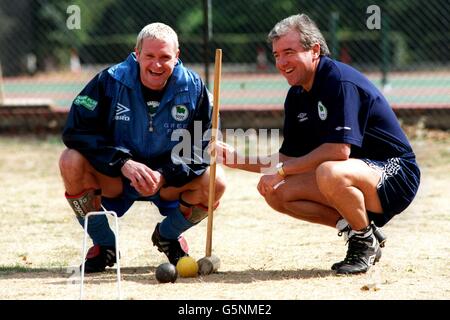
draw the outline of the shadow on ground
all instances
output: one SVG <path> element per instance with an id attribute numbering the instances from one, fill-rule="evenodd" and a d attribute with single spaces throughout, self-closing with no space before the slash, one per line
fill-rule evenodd
<path id="1" fill-rule="evenodd" d="M 334 275 L 334 272 L 330 270 L 316 269 L 276 270 L 249 269 L 240 271 L 230 271 L 220 272 L 205 276 L 200 276 L 193 278 L 184 278 L 178 277 L 177 283 L 249 283 L 257 281 L 272 281 L 294 279 L 307 279 L 328 277 Z M 76 268 L 29 268 L 24 271 L 22 270 L 15 271 L 11 270 L 5 271 L 0 268 L 0 279 L 43 279 L 51 280 L 46 284 L 51 284 L 58 285 L 65 284 L 69 281 L 76 281 L 79 277 Z M 145 284 L 158 284 L 155 278 L 154 273 L 157 268 L 153 266 L 145 267 L 131 267 L 121 268 L 121 275 L 122 281 L 130 281 Z M 116 269 L 112 268 L 103 273 L 89 274 L 85 275 L 85 283 L 91 283 L 116 282 Z"/>

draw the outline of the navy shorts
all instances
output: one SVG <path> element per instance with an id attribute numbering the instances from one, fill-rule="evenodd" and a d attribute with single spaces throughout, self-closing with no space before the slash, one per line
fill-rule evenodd
<path id="1" fill-rule="evenodd" d="M 149 201 L 153 203 L 157 206 L 159 210 L 162 215 L 166 215 L 172 209 L 179 208 L 179 201 L 166 201 L 161 199 L 158 191 L 155 195 L 145 197 L 141 195 L 137 192 L 135 188 L 130 185 L 130 181 L 122 176 L 123 191 L 120 197 L 112 198 L 102 197 L 102 203 L 103 207 L 107 210 L 115 211 L 119 217 L 123 216 L 129 209 L 135 201 Z"/>
<path id="2" fill-rule="evenodd" d="M 403 158 L 392 158 L 380 161 L 381 160 L 362 159 L 369 167 L 373 168 L 381 173 L 381 178 L 377 186 L 377 191 L 383 210 L 382 214 L 373 213 L 368 211 L 369 220 L 373 221 L 376 225 L 380 227 L 386 224 L 393 216 L 398 214 L 405 210 L 410 204 L 417 193 L 420 182 L 420 171 L 414 157 Z"/>

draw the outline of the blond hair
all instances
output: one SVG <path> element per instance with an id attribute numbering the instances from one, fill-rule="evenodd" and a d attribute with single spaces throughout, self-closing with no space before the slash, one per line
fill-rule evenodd
<path id="1" fill-rule="evenodd" d="M 140 32 L 137 37 L 136 44 L 137 52 L 141 52 L 143 40 L 147 38 L 168 41 L 173 41 L 177 50 L 179 47 L 178 37 L 175 31 L 169 26 L 165 24 L 157 22 L 158 23 L 152 23 L 145 26 Z"/>

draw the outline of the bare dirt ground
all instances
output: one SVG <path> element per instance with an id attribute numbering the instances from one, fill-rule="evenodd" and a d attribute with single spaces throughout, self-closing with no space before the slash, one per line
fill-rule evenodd
<path id="1" fill-rule="evenodd" d="M 120 222 L 122 281 L 123 298 L 128 299 L 190 299 L 273 299 L 277 300 L 328 299 L 450 299 L 450 293 L 450 144 L 450 135 L 440 132 L 410 131 L 422 171 L 422 184 L 415 202 L 403 213 L 392 220 L 384 229 L 388 239 L 381 261 L 365 275 L 336 277 L 330 269 L 331 264 L 342 259 L 347 251 L 343 239 L 338 237 L 334 229 L 298 221 L 275 212 L 264 203 L 256 191 L 258 174 L 227 170 L 228 188 L 215 217 L 213 252 L 222 258 L 220 273 L 198 278 L 179 278 L 175 284 L 158 284 L 154 276 L 155 268 L 166 259 L 151 244 L 150 237 L 155 225 L 161 218 L 155 207 L 147 203 L 136 203 Z M 2 156 L 0 160 L 1 193 L 0 200 L 0 299 L 78 299 L 79 285 L 76 270 L 79 264 L 83 233 L 63 196 L 64 189 L 59 176 L 57 161 L 63 146 L 58 137 L 39 139 L 28 137 L 0 137 Z M 85 294 L 87 299 L 114 299 L 116 295 L 115 268 L 102 275 L 87 275 Z M 191 255 L 197 259 L 204 256 L 206 225 L 205 221 L 185 233 L 191 249 Z"/>

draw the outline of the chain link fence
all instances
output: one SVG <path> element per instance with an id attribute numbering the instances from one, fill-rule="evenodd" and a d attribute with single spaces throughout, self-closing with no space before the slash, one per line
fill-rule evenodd
<path id="1" fill-rule="evenodd" d="M 288 85 L 275 69 L 270 45 L 266 40 L 267 35 L 276 22 L 288 16 L 301 12 L 306 13 L 316 22 L 326 38 L 333 57 L 363 71 L 384 93 L 399 116 L 407 123 L 420 121 L 427 126 L 449 129 L 450 86 L 450 0 L 342 0 L 338 1 L 294 0 L 139 0 L 13 0 L 0 0 L 0 63 L 4 78 L 0 85 L 0 101 L 5 105 L 37 105 L 43 105 L 38 99 L 51 99 L 60 111 L 67 111 L 76 95 L 97 71 L 121 61 L 133 50 L 137 34 L 146 24 L 159 21 L 171 25 L 179 35 L 182 61 L 202 75 L 211 88 L 214 53 L 215 48 L 223 48 L 223 68 L 221 96 L 222 118 L 229 127 L 247 126 L 276 127 L 281 126 L 282 108 Z M 5 119 L 5 114 L 0 111 L 0 120 Z"/>

